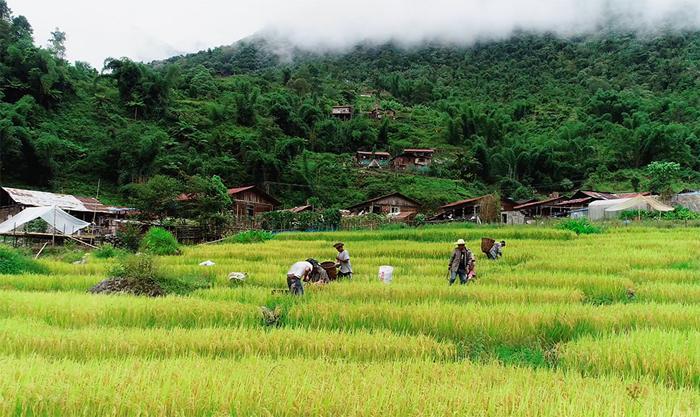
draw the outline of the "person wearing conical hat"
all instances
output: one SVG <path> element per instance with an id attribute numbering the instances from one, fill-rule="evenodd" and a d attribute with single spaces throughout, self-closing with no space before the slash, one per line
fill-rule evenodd
<path id="1" fill-rule="evenodd" d="M 449 284 L 452 285 L 455 283 L 457 277 L 459 277 L 461 286 L 467 284 L 469 280 L 475 278 L 475 258 L 472 252 L 466 247 L 466 243 L 463 239 L 459 239 L 455 244 L 456 247 L 451 256 L 449 264 Z"/>

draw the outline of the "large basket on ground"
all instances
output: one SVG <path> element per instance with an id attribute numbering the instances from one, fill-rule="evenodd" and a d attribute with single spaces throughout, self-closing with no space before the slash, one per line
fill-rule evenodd
<path id="1" fill-rule="evenodd" d="M 496 242 L 495 239 L 489 238 L 482 238 L 481 241 L 481 251 L 487 255 Z"/>
<path id="2" fill-rule="evenodd" d="M 337 269 L 335 265 L 335 262 L 329 261 L 327 261 L 320 264 L 321 266 L 326 272 L 330 280 L 332 281 L 337 279 Z"/>

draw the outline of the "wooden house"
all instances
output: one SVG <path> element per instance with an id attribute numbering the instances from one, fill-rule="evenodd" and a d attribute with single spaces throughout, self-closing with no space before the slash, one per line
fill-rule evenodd
<path id="1" fill-rule="evenodd" d="M 377 214 L 389 216 L 397 220 L 411 220 L 419 211 L 422 204 L 398 192 L 387 195 L 371 199 L 351 207 L 347 209 L 351 215 Z"/>
<path id="2" fill-rule="evenodd" d="M 393 168 L 400 171 L 405 170 L 412 170 L 423 171 L 428 169 L 432 162 L 433 155 L 435 151 L 432 149 L 404 149 L 402 153 L 394 158 L 392 162 Z"/>
<path id="3" fill-rule="evenodd" d="M 556 205 L 567 198 L 556 195 L 544 200 L 531 202 L 516 206 L 513 209 L 522 213 L 526 218 L 530 219 L 538 217 L 560 217 L 568 213 L 567 209 L 558 206 Z"/>
<path id="4" fill-rule="evenodd" d="M 349 105 L 343 106 L 334 106 L 331 111 L 331 116 L 338 119 L 343 120 L 348 120 L 352 119 L 354 112 L 354 107 Z"/>
<path id="5" fill-rule="evenodd" d="M 274 211 L 276 207 L 280 205 L 279 201 L 254 185 L 249 186 L 234 188 L 228 190 L 228 194 L 233 202 L 232 211 L 236 218 L 240 220 L 254 218 L 256 215 L 267 212 Z"/>
<path id="6" fill-rule="evenodd" d="M 357 151 L 355 157 L 356 164 L 361 167 L 368 168 L 374 168 L 378 169 L 385 168 L 389 166 L 391 162 L 391 155 L 387 152 L 375 152 Z"/>
<path id="7" fill-rule="evenodd" d="M 479 223 L 484 222 L 497 222 L 500 209 L 500 203 L 492 194 L 463 200 L 441 206 L 438 210 L 438 214 L 431 218 L 431 220 L 439 221 L 462 220 L 471 221 Z"/>
<path id="8" fill-rule="evenodd" d="M 230 211 L 238 221 L 254 219 L 256 215 L 267 212 L 274 211 L 276 207 L 280 205 L 279 201 L 254 185 L 228 189 L 227 192 L 232 202 Z M 185 203 L 196 199 L 197 195 L 183 194 L 178 197 L 179 201 Z"/>

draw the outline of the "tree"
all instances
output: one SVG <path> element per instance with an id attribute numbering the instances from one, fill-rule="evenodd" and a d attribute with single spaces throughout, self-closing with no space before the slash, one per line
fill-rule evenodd
<path id="1" fill-rule="evenodd" d="M 129 190 L 132 195 L 131 201 L 133 206 L 140 211 L 145 218 L 161 220 L 169 215 L 174 214 L 177 203 L 177 197 L 181 194 L 183 187 L 180 181 L 171 177 L 160 175 L 156 175 L 150 179 L 145 183 L 132 185 Z"/>
<path id="2" fill-rule="evenodd" d="M 55 57 L 62 60 L 65 59 L 66 50 L 65 43 L 67 39 L 66 33 L 62 31 L 58 27 L 51 33 L 51 37 L 48 42 L 48 48 L 52 53 Z"/>
<path id="3" fill-rule="evenodd" d="M 673 187 L 675 183 L 679 178 L 681 170 L 680 164 L 673 162 L 666 162 L 654 161 L 645 168 L 649 178 L 649 185 L 652 192 L 659 194 L 664 201 L 669 201 L 673 193 Z"/>
<path id="4" fill-rule="evenodd" d="M 188 178 L 186 186 L 186 193 L 190 199 L 188 203 L 186 212 L 189 217 L 196 219 L 201 226 L 209 228 L 211 230 L 219 231 L 227 222 L 226 212 L 231 208 L 232 202 L 227 190 L 220 177 L 216 176 L 209 178 L 198 176 Z"/>

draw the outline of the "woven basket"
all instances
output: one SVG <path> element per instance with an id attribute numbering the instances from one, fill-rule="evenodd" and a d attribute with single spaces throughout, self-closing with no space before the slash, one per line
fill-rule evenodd
<path id="1" fill-rule="evenodd" d="M 491 249 L 495 243 L 496 242 L 494 239 L 490 238 L 482 238 L 481 241 L 481 249 L 483 253 L 488 254 Z"/>

